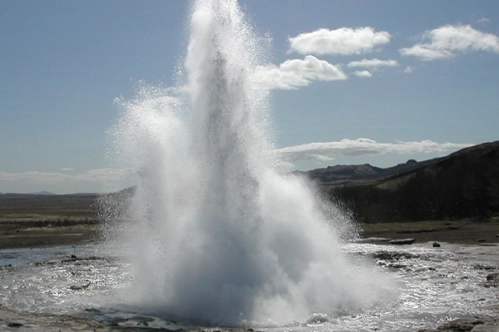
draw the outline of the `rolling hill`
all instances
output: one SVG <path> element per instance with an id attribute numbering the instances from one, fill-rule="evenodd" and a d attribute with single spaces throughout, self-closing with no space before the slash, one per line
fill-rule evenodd
<path id="1" fill-rule="evenodd" d="M 434 219 L 451 220 L 470 218 L 485 220 L 499 216 L 499 140 L 466 148 L 444 157 L 422 162 L 411 161 L 388 169 L 378 169 L 369 165 L 349 166 L 343 168 L 349 170 L 349 176 L 337 166 L 318 171 L 311 171 L 309 177 L 318 182 L 331 199 L 350 209 L 359 221 L 364 222 L 434 220 Z M 338 173 L 344 176 L 340 182 Z"/>

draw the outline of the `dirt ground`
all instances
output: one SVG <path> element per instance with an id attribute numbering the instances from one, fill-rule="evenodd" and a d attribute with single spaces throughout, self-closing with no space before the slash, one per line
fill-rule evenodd
<path id="1" fill-rule="evenodd" d="M 398 223 L 361 224 L 361 237 L 365 239 L 374 238 L 373 242 L 380 240 L 413 238 L 416 243 L 433 241 L 440 242 L 470 244 L 499 243 L 499 221 L 482 222 L 463 220 L 461 221 L 429 221 Z M 0 222 L 0 249 L 13 248 L 22 248 L 52 246 L 85 244 L 100 239 L 101 226 L 97 224 L 74 223 L 70 225 L 58 226 L 46 222 L 38 224 L 31 222 L 27 223 L 22 221 L 15 223 Z"/>
<path id="2" fill-rule="evenodd" d="M 80 195 L 40 195 L 4 194 L 0 197 L 0 249 L 11 248 L 83 244 L 98 239 L 100 232 L 98 221 L 99 196 L 94 194 Z M 394 223 L 361 224 L 361 237 L 366 238 L 378 238 L 395 239 L 414 238 L 415 242 L 426 242 L 431 241 L 470 244 L 485 243 L 499 243 L 499 217 L 488 222 L 481 222 L 469 220 L 451 221 L 429 221 Z"/>
<path id="3" fill-rule="evenodd" d="M 473 221 L 469 220 L 462 220 L 458 221 L 423 221 L 415 222 L 364 224 L 360 225 L 362 230 L 361 234 L 362 238 L 373 238 L 398 239 L 413 238 L 416 243 L 427 242 L 431 241 L 442 242 L 468 244 L 486 244 L 499 243 L 499 221 L 495 220 L 486 222 Z"/>
<path id="4" fill-rule="evenodd" d="M 17 223 L 0 223 L 0 249 L 15 248 L 23 248 L 53 246 L 73 245 L 89 243 L 98 239 L 100 232 L 100 226 L 95 224 L 76 224 L 68 226 L 51 226 L 46 225 L 40 226 L 26 225 L 22 222 Z"/>

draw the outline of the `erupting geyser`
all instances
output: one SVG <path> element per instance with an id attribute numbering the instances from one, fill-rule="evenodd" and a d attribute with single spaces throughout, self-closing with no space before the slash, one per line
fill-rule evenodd
<path id="1" fill-rule="evenodd" d="M 128 225 L 119 237 L 131 251 L 130 259 L 134 284 L 125 297 L 130 305 L 191 321 L 214 324 L 237 325 L 249 322 L 282 324 L 294 321 L 304 321 L 311 317 L 324 317 L 372 305 L 381 291 L 381 279 L 369 268 L 348 261 L 340 249 L 338 235 L 351 225 L 336 207 L 320 205 L 313 191 L 304 181 L 289 175 L 283 176 L 278 173 L 279 160 L 268 134 L 267 121 L 267 89 L 255 79 L 259 66 L 260 51 L 252 31 L 245 21 L 235 1 L 200 0 L 194 3 L 190 24 L 191 33 L 185 65 L 187 83 L 176 88 L 143 87 L 136 99 L 123 102 L 123 116 L 111 130 L 120 161 L 135 174 L 136 191 L 126 208 L 121 207 L 116 224 Z"/>

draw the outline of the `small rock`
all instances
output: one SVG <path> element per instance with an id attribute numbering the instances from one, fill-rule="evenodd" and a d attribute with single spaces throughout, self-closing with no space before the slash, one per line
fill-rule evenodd
<path id="1" fill-rule="evenodd" d="M 474 269 L 481 270 L 494 270 L 497 268 L 494 266 L 483 264 L 474 264 L 473 267 Z"/>
<path id="2" fill-rule="evenodd" d="M 491 273 L 486 276 L 486 279 L 487 281 L 480 283 L 480 285 L 487 288 L 498 287 L 499 287 L 499 273 Z"/>
<path id="3" fill-rule="evenodd" d="M 438 242 L 434 242 L 432 246 L 435 247 L 441 247 L 441 246 Z"/>
<path id="4" fill-rule="evenodd" d="M 365 238 L 359 239 L 359 242 L 386 242 L 390 241 L 390 238 L 376 237 L 367 237 L 369 238 Z"/>
<path id="5" fill-rule="evenodd" d="M 396 239 L 389 241 L 390 244 L 401 245 L 410 244 L 414 243 L 415 239 L 413 238 L 408 238 L 406 239 Z"/>
<path id="6" fill-rule="evenodd" d="M 475 326 L 471 331 L 472 332 L 497 332 L 499 329 L 499 323 L 497 322 L 485 322 L 484 324 Z"/>
<path id="7" fill-rule="evenodd" d="M 407 268 L 407 265 L 405 264 L 393 263 L 389 263 L 385 265 L 390 268 L 397 269 Z"/>
<path id="8" fill-rule="evenodd" d="M 419 255 L 406 252 L 394 252 L 384 251 L 380 251 L 373 254 L 373 258 L 383 260 L 392 260 L 407 259 L 411 259 L 420 257 Z"/>
<path id="9" fill-rule="evenodd" d="M 8 323 L 7 326 L 9 327 L 13 327 L 18 328 L 23 326 L 23 324 L 22 323 L 14 322 L 12 323 Z"/>
<path id="10" fill-rule="evenodd" d="M 88 280 L 87 284 L 81 285 L 74 285 L 70 286 L 70 289 L 73 290 L 83 290 L 88 288 L 91 284 L 90 280 L 89 282 Z"/>
<path id="11" fill-rule="evenodd" d="M 498 280 L 499 282 L 499 273 L 490 273 L 492 274 L 488 274 L 486 277 L 487 280 L 489 281 L 494 280 Z"/>
<path id="12" fill-rule="evenodd" d="M 314 313 L 307 319 L 307 323 L 310 324 L 320 324 L 328 322 L 328 320 L 329 320 L 327 315 L 322 313 Z"/>
<path id="13" fill-rule="evenodd" d="M 437 331 L 470 331 L 476 327 L 477 326 L 484 324 L 485 322 L 479 319 L 458 319 L 445 323 L 437 328 Z"/>

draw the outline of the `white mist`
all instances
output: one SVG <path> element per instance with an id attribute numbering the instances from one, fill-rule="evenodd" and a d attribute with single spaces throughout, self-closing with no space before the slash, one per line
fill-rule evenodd
<path id="1" fill-rule="evenodd" d="M 135 194 L 125 208 L 117 202 L 114 210 L 119 210 L 115 225 L 131 223 L 118 239 L 131 249 L 130 260 L 135 283 L 121 298 L 137 308 L 203 324 L 238 325 L 250 322 L 260 324 L 284 324 L 295 321 L 306 321 L 314 312 L 331 316 L 361 310 L 375 303 L 384 290 L 383 283 L 385 279 L 370 268 L 349 261 L 341 251 L 339 235 L 353 228 L 346 217 L 336 208 L 318 201 L 313 189 L 304 181 L 291 175 L 283 176 L 277 172 L 279 161 L 269 136 L 267 100 L 268 91 L 252 78 L 261 58 L 256 40 L 235 1 L 199 0 L 193 5 L 190 24 L 191 33 L 185 64 L 188 84 L 174 89 L 182 91 L 183 99 L 170 92 L 175 90 L 144 86 L 135 100 L 123 102 L 123 114 L 112 130 L 116 153 L 123 166 L 133 170 L 137 186 Z"/>

